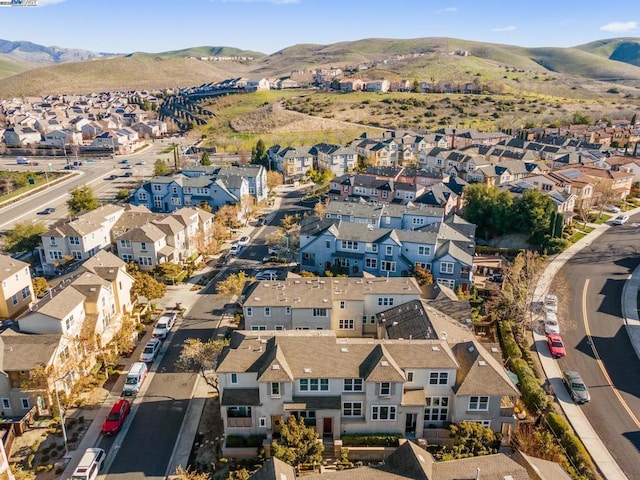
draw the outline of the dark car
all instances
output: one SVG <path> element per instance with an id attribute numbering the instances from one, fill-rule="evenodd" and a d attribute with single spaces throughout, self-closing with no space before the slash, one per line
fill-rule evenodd
<path id="1" fill-rule="evenodd" d="M 124 164 L 128 164 L 129 162 L 128 158 L 123 160 L 118 163 Z"/>
<path id="2" fill-rule="evenodd" d="M 52 207 L 49 207 L 47 208 L 37 214 L 44 215 L 48 215 L 53 213 L 57 210 L 56 209 Z"/>
<path id="3" fill-rule="evenodd" d="M 111 175 L 106 178 L 106 180 L 113 180 L 117 178 L 118 178 L 118 176 L 114 174 Z"/>
<path id="4" fill-rule="evenodd" d="M 107 435 L 113 435 L 119 432 L 129 413 L 131 404 L 127 399 L 121 399 L 114 404 L 102 426 L 102 434 Z"/>
<path id="5" fill-rule="evenodd" d="M 578 404 L 583 404 L 590 401 L 590 396 L 587 387 L 578 372 L 572 371 L 564 371 L 563 374 L 562 380 L 566 387 L 573 401 Z"/>
<path id="6" fill-rule="evenodd" d="M 132 176 L 132 172 L 127 172 L 122 176 L 126 177 L 130 177 Z"/>

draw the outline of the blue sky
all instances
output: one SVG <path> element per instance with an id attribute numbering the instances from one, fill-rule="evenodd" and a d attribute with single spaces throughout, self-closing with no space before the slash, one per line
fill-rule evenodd
<path id="1" fill-rule="evenodd" d="M 591 0 L 572 1 L 554 0 L 521 1 L 489 0 L 436 1 L 430 0 L 94 0 L 39 0 L 39 7 L 0 7 L 0 38 L 7 40 L 25 40 L 41 44 L 114 53 L 128 53 L 136 51 L 157 52 L 205 45 L 214 46 L 229 46 L 269 53 L 299 43 L 327 44 L 342 41 L 374 37 L 391 38 L 447 37 L 530 47 L 556 46 L 569 47 L 600 39 L 620 37 L 640 37 L 640 2 L 636 0 L 616 0 L 614 8 L 608 8 L 606 2 Z"/>

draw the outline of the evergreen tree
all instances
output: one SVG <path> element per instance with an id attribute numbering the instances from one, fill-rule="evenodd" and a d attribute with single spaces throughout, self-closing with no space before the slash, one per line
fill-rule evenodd
<path id="1" fill-rule="evenodd" d="M 67 206 L 70 214 L 75 215 L 81 212 L 94 210 L 100 206 L 100 201 L 95 195 L 91 187 L 84 185 L 85 186 L 78 187 L 70 191 L 71 198 L 67 201 Z"/>
<path id="2" fill-rule="evenodd" d="M 273 456 L 293 466 L 298 466 L 302 464 L 319 464 L 322 460 L 322 454 L 324 447 L 322 443 L 318 441 L 319 435 L 313 426 L 307 427 L 304 422 L 304 418 L 300 417 L 296 420 L 295 416 L 289 416 L 287 422 L 283 425 L 281 433 L 281 438 L 272 442 L 271 451 Z"/>

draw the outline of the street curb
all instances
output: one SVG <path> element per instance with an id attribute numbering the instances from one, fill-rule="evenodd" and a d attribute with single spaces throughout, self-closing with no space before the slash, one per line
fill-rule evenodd
<path id="1" fill-rule="evenodd" d="M 640 288 L 640 265 L 632 273 L 629 279 L 626 280 L 623 288 L 622 299 L 622 314 L 624 318 L 626 330 L 633 348 L 638 358 L 640 359 L 640 321 L 638 309 L 637 295 Z"/>

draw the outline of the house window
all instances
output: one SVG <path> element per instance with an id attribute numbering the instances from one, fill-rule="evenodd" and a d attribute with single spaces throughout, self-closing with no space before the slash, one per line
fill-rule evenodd
<path id="1" fill-rule="evenodd" d="M 428 246 L 419 246 L 418 249 L 418 255 L 427 256 L 431 255 L 430 254 L 430 247 Z"/>
<path id="2" fill-rule="evenodd" d="M 350 260 L 346 258 L 339 258 L 337 259 L 337 263 L 340 267 L 344 268 L 348 268 L 350 265 Z"/>
<path id="3" fill-rule="evenodd" d="M 147 266 L 151 266 L 153 265 L 151 257 L 138 257 L 138 262 L 140 265 Z"/>
<path id="4" fill-rule="evenodd" d="M 270 387 L 270 396 L 273 397 L 278 397 L 281 395 L 280 384 L 279 382 L 271 382 Z"/>
<path id="5" fill-rule="evenodd" d="M 161 191 L 162 189 L 161 185 L 155 184 L 153 186 L 153 190 L 156 191 Z"/>
<path id="6" fill-rule="evenodd" d="M 430 372 L 429 381 L 429 385 L 447 385 L 448 383 L 448 372 Z"/>
<path id="7" fill-rule="evenodd" d="M 414 217 L 412 220 L 412 224 L 415 225 L 424 225 L 425 221 L 425 219 L 421 217 Z"/>
<path id="8" fill-rule="evenodd" d="M 129 263 L 129 262 L 133 261 L 133 255 L 131 254 L 122 254 L 121 258 L 125 263 Z"/>
<path id="9" fill-rule="evenodd" d="M 372 244 L 367 244 L 366 250 L 369 252 L 373 253 L 377 253 L 378 251 L 378 244 L 374 243 Z"/>
<path id="10" fill-rule="evenodd" d="M 174 186 L 173 188 L 172 186 L 172 193 L 174 194 L 178 194 L 178 188 Z"/>
<path id="11" fill-rule="evenodd" d="M 7 398 L 2 398 L 2 408 L 5 409 L 9 409 L 11 408 L 10 404 L 10 400 Z"/>
<path id="12" fill-rule="evenodd" d="M 265 307 L 264 310 L 264 316 L 271 316 L 271 307 Z"/>
<path id="13" fill-rule="evenodd" d="M 291 313 L 291 308 L 292 307 L 289 306 L 285 307 L 285 313 L 288 315 L 292 314 Z"/>
<path id="14" fill-rule="evenodd" d="M 388 191 L 382 191 L 382 198 L 387 198 L 388 196 Z M 386 218 L 389 219 L 389 217 Z M 387 223 L 389 223 L 388 221 Z"/>
<path id="15" fill-rule="evenodd" d="M 230 383 L 233 384 L 237 384 L 238 382 L 238 374 L 236 373 L 231 373 L 230 376 Z"/>
<path id="16" fill-rule="evenodd" d="M 390 382 L 383 382 L 379 383 L 379 395 L 382 396 L 390 396 L 391 394 L 391 386 Z"/>
<path id="17" fill-rule="evenodd" d="M 284 326 L 282 325 L 275 325 L 275 328 L 273 328 L 277 331 L 282 331 L 284 330 Z"/>
<path id="18" fill-rule="evenodd" d="M 162 197 L 160 196 L 154 196 L 154 208 L 161 209 L 162 207 Z"/>
<path id="19" fill-rule="evenodd" d="M 326 248 L 330 248 L 331 247 L 331 243 L 330 240 L 326 240 L 325 243 Z"/>
<path id="20" fill-rule="evenodd" d="M 253 308 L 251 307 L 247 307 L 246 310 L 246 316 L 250 317 L 251 316 L 253 315 Z"/>
<path id="21" fill-rule="evenodd" d="M 407 371 L 406 374 L 406 378 L 407 382 L 413 382 L 414 378 L 414 372 L 412 371 Z"/>
<path id="22" fill-rule="evenodd" d="M 454 272 L 454 263 L 450 262 L 442 262 L 440 265 L 440 273 L 449 274 L 453 274 Z"/>
<path id="23" fill-rule="evenodd" d="M 19 295 L 15 294 L 11 297 L 12 302 L 12 306 L 13 304 L 14 306 L 18 304 L 18 296 Z"/>
<path id="24" fill-rule="evenodd" d="M 379 406 L 375 405 L 371 407 L 372 409 L 372 413 L 371 418 L 375 421 L 394 421 L 396 418 L 396 406 Z"/>
<path id="25" fill-rule="evenodd" d="M 22 299 L 25 299 L 29 297 L 30 295 L 30 291 L 28 287 L 24 287 L 21 292 L 22 294 Z"/>
<path id="26" fill-rule="evenodd" d="M 425 270 L 430 272 L 431 270 L 431 265 L 430 263 L 422 262 L 417 262 L 414 264 L 414 268 L 415 268 L 419 267 Z"/>
<path id="27" fill-rule="evenodd" d="M 380 270 L 383 271 L 391 272 L 395 272 L 396 270 L 396 262 L 384 261 L 382 261 Z"/>
<path id="28" fill-rule="evenodd" d="M 340 319 L 339 322 L 339 329 L 344 330 L 353 330 L 354 328 L 354 319 Z"/>
<path id="29" fill-rule="evenodd" d="M 468 411 L 488 411 L 489 403 L 489 396 L 470 396 L 469 398 Z"/>
<path id="30" fill-rule="evenodd" d="M 439 285 L 443 285 L 449 288 L 454 289 L 455 287 L 455 281 L 451 279 L 440 279 L 442 278 L 436 280 Z"/>
<path id="31" fill-rule="evenodd" d="M 358 242 L 356 241 L 343 240 L 341 243 L 342 249 L 347 250 L 358 250 Z"/>
<path id="32" fill-rule="evenodd" d="M 138 196 L 139 200 L 147 200 L 147 196 L 145 192 L 141 192 L 137 194 L 139 195 Z"/>
<path id="33" fill-rule="evenodd" d="M 147 246 L 146 242 L 140 242 L 140 248 L 142 251 L 146 251 L 147 250 Z"/>
<path id="34" fill-rule="evenodd" d="M 50 237 L 50 245 L 52 246 L 56 246 L 57 244 L 56 237 Z"/>
<path id="35" fill-rule="evenodd" d="M 343 391 L 348 392 L 363 392 L 363 379 L 359 378 L 348 378 L 344 380 Z"/>
<path id="36" fill-rule="evenodd" d="M 21 403 L 23 409 L 28 410 L 30 407 L 29 399 L 27 398 L 22 398 L 20 399 Z"/>
<path id="37" fill-rule="evenodd" d="M 376 269 L 377 267 L 377 259 L 373 258 L 365 258 L 365 268 Z"/>
<path id="38" fill-rule="evenodd" d="M 428 422 L 446 422 L 450 419 L 448 418 L 449 404 L 449 397 L 426 397 L 426 406 L 424 414 L 425 429 L 428 427 Z"/>
<path id="39" fill-rule="evenodd" d="M 487 428 L 491 428 L 491 420 L 482 420 L 470 419 L 465 421 L 470 422 L 474 422 L 479 424 Z"/>
<path id="40" fill-rule="evenodd" d="M 237 406 L 235 407 L 227 407 L 227 414 L 228 418 L 251 418 L 251 407 L 247 406 Z"/>
<path id="41" fill-rule="evenodd" d="M 391 222 L 391 217 L 389 216 L 385 216 L 385 224 L 389 225 Z M 386 198 L 386 192 L 383 192 L 383 197 Z"/>
<path id="42" fill-rule="evenodd" d="M 180 198 L 172 197 L 171 200 L 171 204 L 174 205 L 181 205 L 181 200 Z"/>
<path id="43" fill-rule="evenodd" d="M 253 331 L 266 331 L 266 326 L 264 325 L 255 325 L 251 327 L 252 332 Z"/>
<path id="44" fill-rule="evenodd" d="M 378 297 L 378 306 L 393 306 L 394 304 L 394 298 L 392 297 Z"/>
<path id="45" fill-rule="evenodd" d="M 81 251 L 73 251 L 71 252 L 74 259 L 75 260 L 82 260 L 83 256 L 83 255 Z"/>
<path id="46" fill-rule="evenodd" d="M 72 245 L 80 245 L 80 241 L 79 237 L 69 237 L 69 243 Z"/>
<path id="47" fill-rule="evenodd" d="M 123 248 L 130 248 L 132 247 L 131 240 L 120 240 L 120 246 Z"/>
<path id="48" fill-rule="evenodd" d="M 299 391 L 329 391 L 329 384 L 328 379 L 309 378 L 307 379 L 299 379 Z"/>
<path id="49" fill-rule="evenodd" d="M 392 255 L 393 253 L 393 246 L 386 246 L 385 249 L 385 254 L 388 255 Z"/>
<path id="50" fill-rule="evenodd" d="M 267 428 L 266 427 L 267 420 L 266 417 L 259 417 L 259 427 L 263 428 Z"/>
<path id="51" fill-rule="evenodd" d="M 363 415 L 362 408 L 362 402 L 343 402 L 343 410 L 342 415 L 346 417 L 360 417 Z"/>
<path id="52" fill-rule="evenodd" d="M 49 251 L 49 253 L 50 259 L 55 260 L 62 260 L 62 253 L 59 251 Z"/>
<path id="53" fill-rule="evenodd" d="M 327 317 L 327 309 L 325 308 L 314 308 L 312 312 L 312 316 L 315 317 Z"/>

